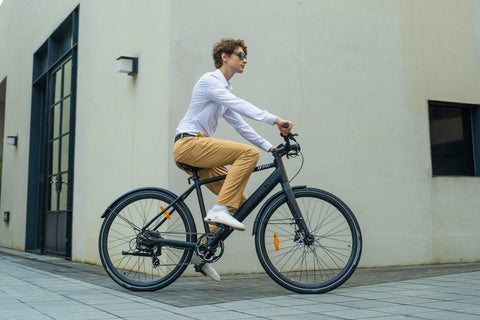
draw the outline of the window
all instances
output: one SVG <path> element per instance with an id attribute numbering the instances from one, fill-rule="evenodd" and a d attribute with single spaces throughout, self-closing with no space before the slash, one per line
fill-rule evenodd
<path id="1" fill-rule="evenodd" d="M 480 176 L 480 106 L 478 105 L 434 101 L 429 101 L 430 140 L 431 144 L 432 172 L 434 176 Z"/>

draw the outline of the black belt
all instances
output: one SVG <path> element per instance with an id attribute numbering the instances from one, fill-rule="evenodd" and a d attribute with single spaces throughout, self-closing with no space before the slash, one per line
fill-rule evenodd
<path id="1" fill-rule="evenodd" d="M 180 133 L 182 134 L 177 134 L 179 135 L 175 136 L 174 141 L 175 142 L 180 139 L 187 137 L 194 137 L 197 135 L 194 135 L 186 133 Z"/>

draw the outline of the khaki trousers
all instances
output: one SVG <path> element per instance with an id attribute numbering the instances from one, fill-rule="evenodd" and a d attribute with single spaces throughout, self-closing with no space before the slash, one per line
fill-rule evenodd
<path id="1" fill-rule="evenodd" d="M 176 163 L 180 162 L 192 166 L 203 168 L 198 173 L 201 180 L 226 174 L 226 179 L 205 185 L 214 193 L 218 195 L 215 204 L 227 206 L 230 212 L 234 212 L 245 202 L 246 198 L 244 191 L 249 178 L 259 158 L 259 151 L 255 147 L 235 142 L 207 137 L 199 134 L 195 137 L 187 137 L 180 139 L 175 142 L 173 153 L 174 159 Z M 231 165 L 230 171 L 224 166 Z"/>

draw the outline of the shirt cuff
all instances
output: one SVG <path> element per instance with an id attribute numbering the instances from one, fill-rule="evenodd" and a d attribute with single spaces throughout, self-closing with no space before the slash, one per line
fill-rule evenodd
<path id="1" fill-rule="evenodd" d="M 277 116 L 267 112 L 268 114 L 265 116 L 264 121 L 265 122 L 269 124 L 274 125 L 277 118 L 278 118 Z"/>
<path id="2" fill-rule="evenodd" d="M 264 151 L 268 152 L 273 146 L 270 142 L 266 141 L 260 146 Z"/>

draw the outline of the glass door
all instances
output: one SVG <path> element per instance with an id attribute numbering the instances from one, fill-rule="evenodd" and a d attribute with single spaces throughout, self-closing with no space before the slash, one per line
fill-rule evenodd
<path id="1" fill-rule="evenodd" d="M 48 183 L 45 202 L 47 204 L 45 214 L 44 251 L 51 253 L 65 255 L 66 243 L 68 240 L 67 233 L 68 221 L 71 217 L 72 209 L 70 199 L 72 194 L 71 175 L 71 157 L 70 130 L 71 116 L 72 94 L 71 86 L 72 82 L 72 60 L 69 56 L 58 68 L 53 70 L 50 76 L 49 82 L 50 86 L 49 91 L 50 96 L 48 110 L 48 163 L 46 180 Z"/>

